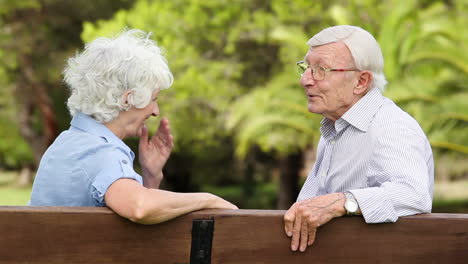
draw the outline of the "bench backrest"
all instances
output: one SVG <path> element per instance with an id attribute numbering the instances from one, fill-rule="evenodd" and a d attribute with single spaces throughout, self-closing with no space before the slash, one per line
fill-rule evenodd
<path id="1" fill-rule="evenodd" d="M 218 263 L 222 264 L 237 263 L 282 263 L 300 264 L 311 263 L 468 263 L 468 214 L 431 214 L 403 217 L 396 223 L 366 225 L 362 217 L 346 217 L 338 218 L 319 228 L 315 244 L 302 253 L 289 250 L 290 240 L 284 233 L 283 218 L 285 211 L 269 210 L 208 210 L 191 213 L 168 222 L 156 225 L 139 225 L 120 217 L 106 208 L 66 207 L 16 207 L 0 206 L 0 263 L 162 263 L 166 264 L 201 263 Z"/>

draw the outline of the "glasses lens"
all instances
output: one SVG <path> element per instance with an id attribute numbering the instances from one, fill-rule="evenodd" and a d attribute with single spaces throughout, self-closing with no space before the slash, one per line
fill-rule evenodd
<path id="1" fill-rule="evenodd" d="M 317 65 L 314 65 L 312 68 L 313 76 L 315 80 L 323 80 L 325 76 L 325 70 L 324 68 Z"/>

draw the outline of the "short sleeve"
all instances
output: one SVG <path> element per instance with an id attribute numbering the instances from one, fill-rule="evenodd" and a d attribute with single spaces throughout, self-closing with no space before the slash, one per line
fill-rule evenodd
<path id="1" fill-rule="evenodd" d="M 142 184 L 142 177 L 134 171 L 133 166 L 133 160 L 123 153 L 117 150 L 115 150 L 105 157 L 100 165 L 100 171 L 96 174 L 94 179 L 91 184 L 91 194 L 94 202 L 96 206 L 106 206 L 104 199 L 104 196 L 111 184 L 120 179 L 125 178 L 129 179 L 133 179 Z"/>

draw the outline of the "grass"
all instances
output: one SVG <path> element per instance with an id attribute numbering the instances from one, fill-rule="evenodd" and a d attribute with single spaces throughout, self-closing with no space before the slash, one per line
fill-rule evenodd
<path id="1" fill-rule="evenodd" d="M 434 200 L 432 212 L 435 213 L 459 213 L 468 214 L 468 199 L 455 199 L 453 200 Z"/>
<path id="2" fill-rule="evenodd" d="M 32 188 L 23 188 L 7 187 L 4 187 L 0 188 L 0 205 L 27 205 L 28 202 L 30 197 L 31 189 Z"/>
<path id="3" fill-rule="evenodd" d="M 6 171 L 0 171 L 0 205 L 27 205 L 30 198 L 31 188 L 30 186 L 26 187 L 19 187 L 14 185 L 15 180 L 18 176 L 18 172 Z"/>
<path id="4" fill-rule="evenodd" d="M 460 180 L 455 182 L 436 182 L 434 190 L 434 199 L 433 208 L 432 212 L 439 213 L 468 213 L 468 180 Z"/>

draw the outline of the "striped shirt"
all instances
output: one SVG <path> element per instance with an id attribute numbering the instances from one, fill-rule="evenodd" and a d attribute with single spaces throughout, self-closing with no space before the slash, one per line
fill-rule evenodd
<path id="1" fill-rule="evenodd" d="M 430 212 L 432 207 L 432 201 L 434 177 L 434 167 L 431 147 L 426 136 L 416 121 L 399 107 L 391 100 L 383 96 L 378 89 L 374 89 L 369 92 L 348 110 L 343 116 L 334 123 L 326 118 L 322 120 L 321 137 L 318 145 L 316 162 L 312 170 L 309 174 L 298 196 L 298 201 L 326 194 L 347 191 L 351 192 L 356 199 L 366 223 L 395 222 L 401 216 Z"/>

